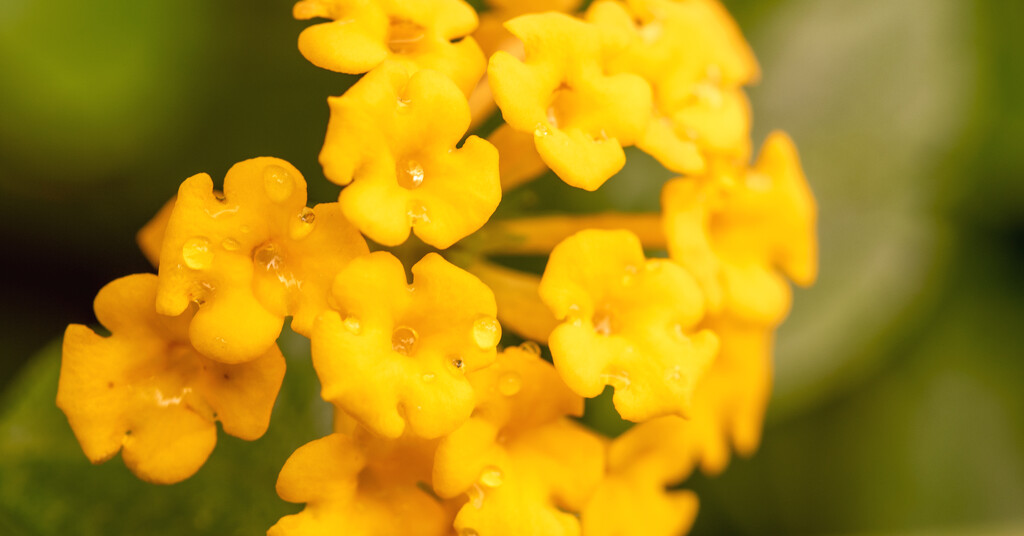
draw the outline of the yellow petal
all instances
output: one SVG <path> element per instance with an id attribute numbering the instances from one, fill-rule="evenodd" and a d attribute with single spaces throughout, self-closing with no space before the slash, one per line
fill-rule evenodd
<path id="1" fill-rule="evenodd" d="M 270 414 L 284 374 L 285 362 L 276 345 L 254 360 L 240 365 L 226 365 L 206 358 L 190 345 L 187 332 L 192 312 L 173 318 L 159 316 L 154 308 L 158 278 L 150 274 L 139 274 L 116 280 L 100 290 L 95 303 L 97 318 L 112 334 L 103 338 L 84 326 L 70 325 L 65 335 L 57 404 L 64 412 L 87 457 L 95 463 L 105 461 L 122 449 L 126 465 L 142 479 L 159 483 L 173 483 L 193 475 L 205 461 L 216 443 L 216 419 L 221 421 L 226 433 L 250 440 L 261 437 L 269 425 Z"/>
<path id="2" fill-rule="evenodd" d="M 261 355 L 276 342 L 286 315 L 296 316 L 295 330 L 308 335 L 313 318 L 326 308 L 326 291 L 335 274 L 353 258 L 367 252 L 365 241 L 341 215 L 337 205 L 325 204 L 312 209 L 306 207 L 306 184 L 300 173 L 285 161 L 272 158 L 258 158 L 238 163 L 227 172 L 223 196 L 214 191 L 211 178 L 204 174 L 191 177 L 182 184 L 167 225 L 161 253 L 159 289 L 156 304 L 157 312 L 175 317 L 195 302 L 200 307 L 189 329 L 192 343 L 204 355 L 226 363 L 243 363 Z"/>
<path id="3" fill-rule="evenodd" d="M 549 341 L 555 365 L 568 386 L 583 397 L 594 397 L 601 393 L 606 385 L 615 386 L 614 405 L 623 418 L 638 421 L 668 414 L 687 415 L 693 391 L 717 351 L 717 339 L 710 331 L 695 329 L 704 314 L 702 293 L 693 278 L 681 267 L 661 259 L 645 260 L 639 238 L 627 231 L 586 230 L 569 237 L 553 250 L 540 285 L 540 296 L 562 323 L 552 332 Z"/>
<path id="4" fill-rule="evenodd" d="M 501 197 L 497 150 L 488 142 L 472 136 L 461 147 L 456 148 L 469 126 L 470 118 L 467 100 L 447 77 L 434 71 L 416 71 L 397 63 L 384 65 L 365 76 L 343 96 L 330 99 L 332 114 L 320 160 L 327 177 L 335 183 L 347 186 L 338 198 L 345 216 L 376 242 L 390 246 L 404 243 L 411 229 L 425 242 L 443 249 L 480 228 L 496 209 Z"/>
<path id="5" fill-rule="evenodd" d="M 332 300 L 339 312 L 328 312 L 319 317 L 314 328 L 312 340 L 313 361 L 323 386 L 323 397 L 339 406 L 376 433 L 389 437 L 400 437 L 408 425 L 411 434 L 421 437 L 437 437 L 453 430 L 468 418 L 473 408 L 473 393 L 464 373 L 489 365 L 494 360 L 500 333 L 493 293 L 474 276 L 452 265 L 436 254 L 430 254 L 413 267 L 413 285 L 407 285 L 402 264 L 389 253 L 379 252 L 355 260 L 336 277 Z"/>

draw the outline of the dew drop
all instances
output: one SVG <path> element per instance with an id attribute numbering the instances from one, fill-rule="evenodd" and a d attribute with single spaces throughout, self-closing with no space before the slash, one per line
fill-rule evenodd
<path id="1" fill-rule="evenodd" d="M 358 335 L 361 331 L 361 324 L 358 318 L 350 315 L 345 317 L 343 321 L 344 326 L 350 333 Z"/>
<path id="2" fill-rule="evenodd" d="M 535 128 L 534 135 L 538 137 L 545 137 L 551 135 L 551 130 L 547 125 L 543 124 L 538 124 Z"/>
<path id="3" fill-rule="evenodd" d="M 405 326 L 400 326 L 394 330 L 392 337 L 392 346 L 394 351 L 406 356 L 412 355 L 418 336 L 417 332 L 412 328 Z"/>
<path id="4" fill-rule="evenodd" d="M 292 196 L 294 188 L 294 182 L 288 171 L 281 167 L 276 165 L 270 165 L 265 168 L 264 173 L 264 187 L 269 198 L 276 203 L 282 203 Z"/>
<path id="5" fill-rule="evenodd" d="M 295 219 L 291 222 L 289 234 L 293 240 L 301 240 L 310 234 L 314 228 L 316 217 L 314 211 L 305 206 Z"/>
<path id="6" fill-rule="evenodd" d="M 522 380 L 519 374 L 512 372 L 505 372 L 500 377 L 498 381 L 498 390 L 503 396 L 510 397 L 516 395 L 522 389 Z"/>
<path id="7" fill-rule="evenodd" d="M 205 238 L 199 237 L 195 237 L 186 241 L 182 249 L 182 253 L 184 261 L 187 267 L 194 270 L 205 270 L 209 268 L 213 260 L 213 253 L 210 247 L 210 242 Z"/>
<path id="8" fill-rule="evenodd" d="M 221 244 L 224 250 L 233 252 L 239 250 L 241 246 L 237 240 L 231 238 L 227 238 L 223 240 Z"/>
<path id="9" fill-rule="evenodd" d="M 279 247 L 274 242 L 268 242 L 256 250 L 253 255 L 254 262 L 259 266 L 268 271 L 277 271 L 283 266 L 283 258 Z"/>
<path id="10" fill-rule="evenodd" d="M 489 349 L 495 347 L 501 338 L 501 326 L 495 318 L 491 317 L 482 317 L 475 321 L 473 327 L 473 338 L 479 348 L 484 349 Z"/>
<path id="11" fill-rule="evenodd" d="M 407 159 L 398 163 L 396 167 L 396 175 L 399 186 L 408 190 L 412 190 L 421 186 L 424 180 L 425 172 L 421 163 L 411 159 Z"/>
<path id="12" fill-rule="evenodd" d="M 421 222 L 428 223 L 431 221 L 428 214 L 426 206 L 421 202 L 415 201 L 411 202 L 407 213 L 411 224 L 414 225 Z"/>
<path id="13" fill-rule="evenodd" d="M 435 379 L 435 374 L 431 373 L 427 373 L 422 376 L 422 380 L 427 383 L 432 383 Z"/>
<path id="14" fill-rule="evenodd" d="M 666 375 L 666 380 L 673 381 L 677 382 L 681 380 L 683 376 L 682 369 L 680 365 L 675 365 L 673 369 L 669 371 Z"/>
<path id="15" fill-rule="evenodd" d="M 605 309 L 599 312 L 594 316 L 593 321 L 594 331 L 599 334 L 607 336 L 612 334 L 614 331 L 614 318 L 610 310 Z"/>
<path id="16" fill-rule="evenodd" d="M 480 482 L 486 486 L 492 488 L 499 487 L 503 482 L 503 473 L 498 467 L 492 466 L 487 466 L 482 472 L 480 476 Z"/>
<path id="17" fill-rule="evenodd" d="M 525 341 L 518 347 L 522 350 L 535 356 L 541 356 L 541 350 L 540 346 L 537 342 L 531 341 Z"/>

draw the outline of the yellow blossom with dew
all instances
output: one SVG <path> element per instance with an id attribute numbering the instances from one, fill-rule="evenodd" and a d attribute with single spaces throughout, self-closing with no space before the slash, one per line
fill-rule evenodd
<path id="1" fill-rule="evenodd" d="M 328 18 L 333 20 L 309 27 L 299 35 L 299 49 L 308 60 L 319 67 L 350 74 L 366 73 L 386 62 L 401 63 L 417 68 L 437 71 L 449 78 L 467 95 L 473 88 L 485 70 L 485 57 L 474 39 L 468 36 L 477 26 L 478 18 L 472 7 L 460 0 L 302 0 L 294 5 L 293 14 L 296 19 Z"/>
<path id="2" fill-rule="evenodd" d="M 640 241 L 629 231 L 586 230 L 570 237 L 554 248 L 539 287 L 540 297 L 562 323 L 552 331 L 549 341 L 555 364 L 567 385 L 582 396 L 595 397 L 608 385 L 615 387 L 614 402 L 620 415 L 627 420 L 640 421 L 666 414 L 688 415 L 694 389 L 718 350 L 718 339 L 709 331 L 696 329 L 704 314 L 703 295 L 693 278 L 682 268 L 667 260 L 645 259 Z"/>
<path id="3" fill-rule="evenodd" d="M 615 33 L 560 13 L 522 15 L 506 23 L 506 27 L 524 43 L 526 60 L 522 61 L 501 50 L 491 57 L 488 74 L 495 100 L 508 124 L 519 131 L 533 133 L 535 144 L 544 162 L 566 183 L 587 190 L 595 190 L 625 165 L 623 147 L 633 145 L 651 120 L 651 86 L 638 76 L 627 73 L 608 75 L 605 71 L 609 61 L 623 44 Z"/>
<path id="4" fill-rule="evenodd" d="M 556 536 L 579 534 L 579 520 L 569 512 L 579 512 L 602 476 L 605 446 L 601 439 L 563 417 L 582 414 L 582 400 L 566 388 L 551 365 L 541 359 L 536 350 L 527 345 L 523 348 L 506 348 L 495 364 L 469 376 L 477 397 L 476 410 L 471 419 L 440 442 L 435 458 L 433 474 L 434 488 L 441 497 L 468 497 L 455 519 L 455 527 L 463 534 L 498 535 L 543 534 Z"/>
<path id="5" fill-rule="evenodd" d="M 625 2 L 602 0 L 588 8 L 586 19 L 592 23 L 620 35 L 628 44 L 610 63 L 609 72 L 637 74 L 650 83 L 653 93 L 654 117 L 637 143 L 638 147 L 656 158 L 669 169 L 682 173 L 699 173 L 704 171 L 709 157 L 745 160 L 750 152 L 749 132 L 751 119 L 748 100 L 740 87 L 758 80 L 759 67 L 750 49 L 727 12 L 716 0 L 630 0 Z"/>
<path id="6" fill-rule="evenodd" d="M 63 410 L 87 457 L 94 463 L 104 462 L 121 451 L 125 463 L 140 479 L 165 484 L 181 481 L 195 473 L 209 456 L 217 440 L 216 421 L 221 422 L 225 433 L 248 440 L 258 439 L 266 431 L 276 396 L 285 372 L 285 360 L 275 345 L 245 364 L 227 365 L 202 356 L 189 342 L 188 328 L 193 316 L 191 310 L 177 317 L 158 316 L 154 308 L 158 278 L 150 274 L 136 274 L 113 281 L 101 290 L 95 300 L 96 319 L 112 333 L 106 338 L 81 325 L 69 325 L 64 339 L 63 358 L 56 404 Z"/>
<path id="7" fill-rule="evenodd" d="M 407 239 L 411 230 L 425 242 L 443 249 L 480 228 L 496 209 L 501 198 L 497 152 L 490 142 L 471 135 L 460 147 L 456 147 L 470 123 L 469 109 L 465 98 L 450 80 L 440 73 L 424 70 L 413 72 L 397 64 L 382 66 L 367 75 L 342 96 L 330 99 L 331 117 L 325 142 L 320 158 L 326 176 L 337 184 L 346 185 L 339 198 L 344 214 L 375 242 L 390 246 L 399 245 Z"/>
<path id="8" fill-rule="evenodd" d="M 286 462 L 277 481 L 277 493 L 286 501 L 307 504 L 302 512 L 284 517 L 268 531 L 268 536 L 372 535 L 405 534 L 413 536 L 446 536 L 450 533 L 453 520 L 448 507 L 423 488 L 429 489 L 431 463 L 437 441 L 404 438 L 392 440 L 374 437 L 363 430 L 357 430 L 351 435 L 338 433 L 316 440 L 297 449 Z"/>
<path id="9" fill-rule="evenodd" d="M 323 397 L 345 410 L 374 432 L 389 437 L 400 437 L 408 426 L 410 434 L 431 439 L 449 432 L 468 419 L 473 408 L 473 393 L 465 373 L 487 366 L 494 360 L 501 330 L 495 317 L 496 308 L 492 292 L 475 277 L 432 253 L 412 267 L 413 283 L 409 285 L 401 262 L 389 253 L 379 252 L 357 259 L 337 275 L 331 298 L 336 309 L 318 318 L 312 337 L 313 362 L 323 385 Z"/>
<path id="10" fill-rule="evenodd" d="M 783 274 L 804 287 L 814 282 L 817 271 L 817 244 L 815 234 L 816 208 L 792 141 L 783 133 L 774 133 L 767 140 L 756 165 L 751 169 L 725 167 L 713 174 L 710 180 L 676 179 L 666 184 L 663 190 L 664 223 L 670 256 L 694 274 L 707 297 L 708 310 L 716 314 L 725 311 L 744 319 L 770 326 L 777 325 L 789 310 L 790 290 Z"/>
<path id="11" fill-rule="evenodd" d="M 711 476 L 724 470 L 733 454 L 751 455 L 758 447 L 771 388 L 773 335 L 792 305 L 789 281 L 809 286 L 817 275 L 816 208 L 791 139 L 772 133 L 751 166 L 750 106 L 743 88 L 760 78 L 759 66 L 734 21 L 717 0 L 599 0 L 587 4 L 579 0 L 490 0 L 480 16 L 463 0 L 300 0 L 292 11 L 298 20 L 322 19 L 299 35 L 299 51 L 316 66 L 361 76 L 344 94 L 329 98 L 330 118 L 319 160 L 327 179 L 342 187 L 337 202 L 307 207 L 306 181 L 297 168 L 269 156 L 235 164 L 218 191 L 207 174 L 192 176 L 137 235 L 141 250 L 160 272 L 117 279 L 96 296 L 96 317 L 113 333 L 106 338 L 81 325 L 70 325 L 65 335 L 58 401 L 88 458 L 97 463 L 122 452 L 126 465 L 142 479 L 171 484 L 194 474 L 214 449 L 218 420 L 229 435 L 255 440 L 266 430 L 285 369 L 276 341 L 288 316 L 294 332 L 307 338 L 321 398 L 334 407 L 333 433 L 296 449 L 280 471 L 276 489 L 283 500 L 306 505 L 269 528 L 269 536 L 365 535 L 468 536 L 676 536 L 689 531 L 699 507 L 695 493 L 678 488 L 698 467 Z M 568 185 L 593 192 L 624 167 L 629 145 L 646 152 L 679 177 L 661 184 L 661 212 L 625 213 L 598 206 L 588 215 L 558 209 L 531 215 L 536 191 L 520 190 L 499 210 L 502 194 L 551 171 Z M 617 414 L 637 424 L 613 440 L 583 425 L 584 401 L 610 388 Z"/>
<path id="12" fill-rule="evenodd" d="M 228 363 L 244 362 L 259 356 L 275 343 L 286 315 L 293 315 L 292 328 L 308 335 L 315 317 L 327 308 L 326 296 L 334 274 L 354 258 L 368 251 L 365 242 L 341 214 L 336 204 L 322 204 L 312 209 L 306 207 L 306 183 L 297 170 L 282 159 L 257 158 L 234 165 L 226 175 L 223 194 L 214 191 L 211 178 L 205 174 L 195 175 L 182 184 L 164 233 L 156 307 L 159 314 L 180 315 L 194 302 L 200 307 L 188 330 L 193 345 L 207 357 Z"/>

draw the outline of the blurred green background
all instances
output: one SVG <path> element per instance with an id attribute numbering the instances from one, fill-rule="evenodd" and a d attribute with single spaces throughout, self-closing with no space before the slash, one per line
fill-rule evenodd
<path id="1" fill-rule="evenodd" d="M 752 460 L 736 460 L 722 477 L 687 481 L 703 502 L 693 534 L 1024 534 L 1024 131 L 1024 3 L 1005 0 L 727 0 L 763 65 L 763 82 L 750 90 L 755 116 L 755 144 L 777 127 L 793 134 L 820 205 L 821 279 L 813 289 L 798 292 L 793 314 L 778 336 L 776 388 L 762 448 Z M 294 359 L 268 435 L 252 445 L 223 436 L 208 465 L 186 483 L 163 488 L 138 483 L 117 460 L 96 468 L 87 463 L 54 403 L 60 336 L 68 323 L 94 323 L 91 301 L 99 287 L 118 276 L 150 269 L 134 245 L 134 234 L 190 174 L 208 171 L 218 182 L 233 162 L 266 154 L 288 159 L 306 174 L 314 200 L 330 200 L 338 191 L 324 179 L 316 161 L 328 116 L 325 98 L 342 92 L 353 79 L 320 70 L 302 60 L 294 44 L 305 23 L 290 20 L 290 2 L 171 0 L 127 1 L 5 0 L 0 3 L 0 233 L 4 247 L 0 367 L 0 534 L 257 534 L 296 506 L 280 502 L 272 491 L 276 473 L 292 449 L 327 432 L 330 417 L 319 400 L 302 341 L 286 336 L 281 343 Z M 625 176 L 583 201 L 577 193 L 547 183 L 509 197 L 520 200 L 541 197 L 540 206 L 612 204 L 623 209 L 656 208 L 657 169 L 633 152 Z"/>

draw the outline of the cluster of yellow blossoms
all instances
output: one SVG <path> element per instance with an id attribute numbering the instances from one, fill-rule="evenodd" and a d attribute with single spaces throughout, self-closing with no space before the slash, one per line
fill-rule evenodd
<path id="1" fill-rule="evenodd" d="M 294 331 L 309 338 L 323 397 L 336 407 L 335 433 L 299 448 L 282 468 L 276 490 L 285 501 L 307 504 L 303 512 L 280 519 L 269 535 L 305 535 L 674 535 L 687 532 L 698 507 L 693 493 L 674 489 L 699 465 L 709 474 L 723 470 L 732 451 L 749 455 L 757 446 L 770 387 L 772 337 L 790 307 L 790 281 L 807 286 L 816 278 L 815 206 L 790 138 L 772 133 L 751 165 L 750 109 L 742 87 L 758 79 L 758 65 L 734 22 L 717 0 L 598 0 L 576 15 L 582 1 L 493 0 L 480 16 L 463 0 L 301 0 L 293 9 L 297 19 L 325 19 L 301 32 L 298 49 L 318 67 L 363 76 L 342 96 L 329 98 L 331 117 L 320 158 L 326 178 L 344 187 L 337 202 L 307 207 L 306 184 L 298 169 L 277 158 L 255 158 L 231 167 L 219 191 L 205 173 L 190 178 L 138 238 L 159 272 L 116 279 L 100 291 L 94 307 L 108 337 L 76 324 L 66 330 L 58 401 L 88 458 L 97 464 L 119 453 L 139 478 L 158 483 L 174 483 L 195 474 L 215 447 L 217 420 L 227 434 L 253 440 L 265 432 L 286 367 L 276 343 L 288 316 Z M 490 220 L 504 192 L 551 172 L 571 186 L 594 191 L 623 168 L 631 145 L 682 176 L 663 185 L 660 214 L 551 215 Z M 585 401 L 611 386 L 619 415 L 638 424 L 616 439 L 605 438 L 579 424 Z M 510 268 L 492 260 L 493 254 L 549 256 L 542 276 Z M 498 108 L 505 123 L 488 133 L 481 128 Z"/>

